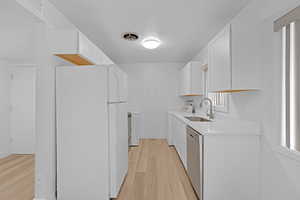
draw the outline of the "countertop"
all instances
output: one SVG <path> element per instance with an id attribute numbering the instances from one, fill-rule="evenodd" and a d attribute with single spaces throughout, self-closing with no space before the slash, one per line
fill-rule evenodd
<path id="1" fill-rule="evenodd" d="M 255 135 L 257 136 L 261 134 L 259 123 L 251 121 L 234 119 L 225 119 L 227 118 L 219 119 L 215 119 L 210 122 L 193 122 L 185 118 L 186 117 L 193 116 L 197 116 L 205 118 L 207 118 L 207 116 L 203 113 L 198 113 L 194 114 L 190 113 L 175 111 L 169 111 L 168 114 L 170 114 L 174 116 L 183 122 L 188 125 L 201 134 L 205 136 L 214 135 Z"/>

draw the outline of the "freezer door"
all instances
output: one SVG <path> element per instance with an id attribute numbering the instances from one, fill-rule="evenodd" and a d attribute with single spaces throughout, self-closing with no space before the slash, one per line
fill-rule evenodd
<path id="1" fill-rule="evenodd" d="M 84 199 L 93 200 L 109 200 L 109 168 L 108 150 L 109 148 L 108 124 L 107 87 L 108 89 L 107 71 L 105 67 L 57 67 L 56 74 L 57 130 L 57 178 L 58 200 L 80 200 Z"/>

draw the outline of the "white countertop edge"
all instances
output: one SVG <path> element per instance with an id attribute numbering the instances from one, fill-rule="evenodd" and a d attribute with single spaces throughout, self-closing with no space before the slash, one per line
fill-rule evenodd
<path id="1" fill-rule="evenodd" d="M 240 129 L 236 130 L 232 130 L 228 131 L 229 130 L 224 131 L 216 130 L 208 130 L 208 128 L 206 128 L 212 124 L 210 123 L 215 123 L 219 121 L 217 120 L 223 121 L 225 121 L 220 119 L 212 120 L 212 122 L 193 122 L 185 118 L 185 116 L 196 116 L 200 117 L 207 118 L 203 113 L 198 113 L 194 114 L 190 113 L 186 113 L 177 111 L 168 111 L 168 114 L 170 114 L 174 116 L 188 125 L 198 132 L 202 135 L 207 136 L 209 135 L 214 136 L 219 136 L 223 135 L 230 136 L 261 136 L 261 134 L 257 127 L 253 127 L 253 130 L 249 131 L 242 130 Z M 251 122 L 249 123 L 253 123 L 254 124 L 255 123 Z"/>

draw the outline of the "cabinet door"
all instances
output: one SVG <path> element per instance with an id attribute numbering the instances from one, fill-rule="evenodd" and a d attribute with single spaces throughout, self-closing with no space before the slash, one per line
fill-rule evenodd
<path id="1" fill-rule="evenodd" d="M 184 96 L 191 95 L 200 95 L 204 94 L 204 81 L 203 77 L 204 73 L 203 74 L 201 63 L 199 62 L 189 62 L 180 72 L 181 80 L 181 84 L 180 89 L 181 87 L 180 94 L 180 95 Z"/>
<path id="2" fill-rule="evenodd" d="M 211 92 L 229 90 L 231 90 L 232 86 L 231 75 L 231 35 L 230 26 L 227 26 L 226 28 L 219 33 L 216 37 L 209 45 L 209 61 L 208 72 L 209 76 L 208 85 L 208 90 Z"/>
<path id="3" fill-rule="evenodd" d="M 181 160 L 184 165 L 185 169 L 187 167 L 186 154 L 186 142 L 187 144 L 186 137 L 186 124 L 180 120 L 175 117 L 174 116 L 173 125 L 174 131 L 173 129 L 174 136 L 174 144 Z"/>
<path id="4" fill-rule="evenodd" d="M 175 117 L 172 116 L 171 118 L 172 122 L 172 130 L 173 136 L 172 134 L 173 138 L 173 142 L 176 149 L 178 152 L 177 148 L 178 150 L 178 133 L 177 135 L 178 131 L 178 123 L 175 122 L 177 122 Z"/>
<path id="5" fill-rule="evenodd" d="M 173 133 L 174 144 L 176 149 L 179 154 L 180 150 L 180 133 L 179 135 L 180 131 L 180 125 L 179 121 L 176 117 L 172 117 Z"/>
<path id="6" fill-rule="evenodd" d="M 173 140 L 173 134 L 174 136 L 173 129 L 174 131 L 173 124 L 173 116 L 170 114 L 168 114 L 168 138 L 167 138 L 169 146 L 170 145 L 174 145 Z"/>
<path id="7" fill-rule="evenodd" d="M 180 91 L 180 95 L 182 96 L 186 95 L 190 95 L 191 93 L 191 68 L 190 64 L 187 64 L 187 65 L 183 67 L 180 71 L 181 82 L 179 83 L 181 84 L 180 87 L 181 88 Z"/>
<path id="8" fill-rule="evenodd" d="M 180 71 L 180 86 L 179 95 L 181 96 L 185 95 L 185 82 L 184 73 L 184 69 L 183 67 Z"/>
<path id="9" fill-rule="evenodd" d="M 187 95 L 191 94 L 191 66 L 192 65 L 188 64 L 184 67 L 184 86 L 183 84 L 184 90 L 184 94 Z"/>
<path id="10" fill-rule="evenodd" d="M 186 124 L 184 122 L 180 121 L 179 129 L 180 141 L 180 157 L 185 168 L 186 170 L 187 168 L 187 148 L 186 131 Z"/>
<path id="11" fill-rule="evenodd" d="M 203 95 L 204 93 L 204 75 L 202 67 L 202 64 L 199 62 L 192 62 L 191 65 L 190 74 L 191 80 L 191 94 L 196 95 Z"/>
<path id="12" fill-rule="evenodd" d="M 265 28 L 263 23 L 260 25 L 258 25 L 256 20 L 249 18 L 247 22 L 242 21 L 238 19 L 234 19 L 231 26 L 232 48 L 232 88 L 235 90 L 261 89 L 262 78 L 261 67 L 260 63 L 265 61 L 260 60 L 269 58 L 265 56 L 261 59 L 260 54 L 257 50 L 264 51 L 262 47 L 264 37 L 261 36 L 261 32 L 257 31 L 260 26 L 264 26 L 260 28 Z"/>

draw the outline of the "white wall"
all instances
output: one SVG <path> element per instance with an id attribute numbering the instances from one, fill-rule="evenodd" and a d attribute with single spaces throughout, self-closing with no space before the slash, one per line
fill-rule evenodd
<path id="1" fill-rule="evenodd" d="M 0 158 L 3 157 L 7 156 L 10 152 L 10 142 L 9 123 L 9 107 L 10 103 L 9 86 L 9 78 L 8 65 L 5 61 L 0 61 Z"/>
<path id="2" fill-rule="evenodd" d="M 261 77 L 250 77 L 261 83 L 262 90 L 258 92 L 238 93 L 230 95 L 230 112 L 227 117 L 255 120 L 261 123 L 263 135 L 262 140 L 261 151 L 262 169 L 261 190 L 262 200 L 280 200 L 284 199 L 295 200 L 300 200 L 300 158 L 293 156 L 287 156 L 285 151 L 279 148 L 281 132 L 281 49 L 281 34 L 273 32 L 273 21 L 284 14 L 289 10 L 300 4 L 300 0 L 254 0 L 231 21 L 233 32 L 232 36 L 234 41 L 233 50 L 233 67 L 258 65 L 260 70 Z M 204 48 L 193 60 L 200 60 L 207 59 L 207 48 Z"/>
<path id="3" fill-rule="evenodd" d="M 141 112 L 143 117 L 143 138 L 166 138 L 167 130 L 167 110 L 177 109 L 182 103 L 178 95 L 179 81 L 179 68 L 183 67 L 184 63 L 139 63 L 137 64 L 133 64 L 119 65 L 128 73 L 129 87 L 129 109 L 132 111 Z"/>

